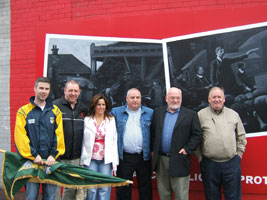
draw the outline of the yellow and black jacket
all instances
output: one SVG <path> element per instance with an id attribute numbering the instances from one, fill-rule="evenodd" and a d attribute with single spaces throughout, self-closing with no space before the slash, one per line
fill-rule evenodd
<path id="1" fill-rule="evenodd" d="M 50 155 L 56 159 L 60 156 L 64 154 L 65 150 L 64 138 L 62 118 L 62 114 L 59 108 L 52 104 L 51 100 L 47 99 L 45 108 L 43 110 L 34 103 L 35 97 L 30 97 L 30 103 L 23 106 L 18 110 L 16 118 L 15 133 L 15 142 L 16 148 L 19 154 L 23 157 L 32 160 L 34 160 L 37 155 L 40 155 L 42 159 L 46 159 Z"/>

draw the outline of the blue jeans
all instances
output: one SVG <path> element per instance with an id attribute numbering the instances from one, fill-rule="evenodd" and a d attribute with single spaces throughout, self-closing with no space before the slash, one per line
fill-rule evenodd
<path id="1" fill-rule="evenodd" d="M 40 186 L 40 183 L 36 183 L 28 182 L 26 184 L 26 200 L 37 200 Z M 46 184 L 42 184 L 42 199 L 45 200 L 54 200 L 55 198 L 56 191 L 57 187 L 56 185 Z"/>
<path id="2" fill-rule="evenodd" d="M 110 200 L 111 187 L 104 187 L 103 188 L 93 189 L 88 189 L 87 192 L 87 200 L 97 200 L 95 199 L 102 200 Z M 104 160 L 91 160 L 90 166 L 84 166 L 87 168 L 94 171 L 99 172 L 106 175 L 112 176 L 112 167 L 111 163 L 107 164 L 104 164 Z"/>

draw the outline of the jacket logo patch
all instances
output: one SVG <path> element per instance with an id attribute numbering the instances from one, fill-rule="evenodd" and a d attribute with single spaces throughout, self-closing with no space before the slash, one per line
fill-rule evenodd
<path id="1" fill-rule="evenodd" d="M 28 119 L 28 124 L 34 124 L 35 123 L 35 119 Z"/>
<path id="2" fill-rule="evenodd" d="M 50 123 L 53 124 L 54 124 L 55 120 L 54 117 L 50 117 Z"/>

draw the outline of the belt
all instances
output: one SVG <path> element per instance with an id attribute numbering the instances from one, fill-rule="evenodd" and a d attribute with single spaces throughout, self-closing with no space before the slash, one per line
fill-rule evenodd
<path id="1" fill-rule="evenodd" d="M 160 155 L 169 157 L 170 155 L 170 153 L 166 153 L 160 152 Z"/>
<path id="2" fill-rule="evenodd" d="M 135 155 L 143 155 L 143 151 L 135 153 L 130 153 L 123 151 L 124 154 Z"/>

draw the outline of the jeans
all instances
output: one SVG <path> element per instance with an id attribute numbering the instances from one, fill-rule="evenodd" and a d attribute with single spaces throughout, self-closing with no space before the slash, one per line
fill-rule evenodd
<path id="1" fill-rule="evenodd" d="M 26 200 L 37 200 L 40 186 L 40 184 L 38 183 L 27 182 L 26 185 Z M 56 185 L 46 184 L 42 184 L 42 199 L 45 200 L 54 200 L 55 198 L 56 191 L 57 187 Z"/>
<path id="2" fill-rule="evenodd" d="M 110 200 L 111 188 L 109 187 L 105 187 L 101 188 L 93 189 L 88 189 L 87 192 L 87 200 Z M 112 167 L 111 163 L 107 164 L 104 164 L 104 160 L 91 160 L 90 166 L 84 166 L 87 168 L 94 171 L 99 172 L 106 175 L 112 176 Z"/>

